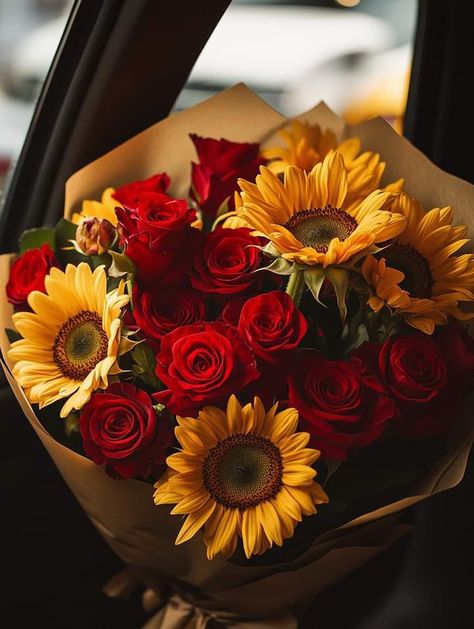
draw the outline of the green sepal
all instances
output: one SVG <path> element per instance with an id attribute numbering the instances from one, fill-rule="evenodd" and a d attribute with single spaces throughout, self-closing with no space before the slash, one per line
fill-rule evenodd
<path id="1" fill-rule="evenodd" d="M 325 279 L 325 273 L 323 268 L 320 265 L 312 267 L 307 267 L 304 272 L 304 279 L 306 284 L 310 290 L 315 300 L 324 307 L 328 307 L 324 303 L 320 301 L 319 294 Z"/>
<path id="2" fill-rule="evenodd" d="M 338 306 L 342 322 L 344 325 L 347 315 L 347 311 L 346 298 L 349 286 L 349 274 L 346 269 L 334 267 L 328 267 L 326 270 L 326 276 L 333 286 L 335 291 Z"/>

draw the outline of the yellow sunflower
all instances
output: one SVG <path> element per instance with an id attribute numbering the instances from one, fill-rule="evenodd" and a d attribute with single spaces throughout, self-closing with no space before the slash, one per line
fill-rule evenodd
<path id="1" fill-rule="evenodd" d="M 432 335 L 436 325 L 445 324 L 450 316 L 460 319 L 471 318 L 471 314 L 462 311 L 460 305 L 474 301 L 474 256 L 470 254 L 454 255 L 468 240 L 466 226 L 452 226 L 453 210 L 449 207 L 426 210 L 414 199 L 403 193 L 398 198 L 393 210 L 406 218 L 406 229 L 391 245 L 378 254 L 379 260 L 365 260 L 361 272 L 375 293 L 369 303 L 374 310 L 385 304 L 400 313 L 410 325 Z"/>
<path id="2" fill-rule="evenodd" d="M 109 187 L 104 190 L 102 194 L 101 201 L 93 200 L 84 200 L 82 204 L 82 208 L 80 212 L 77 212 L 72 215 L 71 220 L 74 224 L 79 224 L 82 219 L 92 217 L 102 219 L 106 219 L 116 227 L 118 222 L 115 213 L 115 207 L 122 207 L 120 203 L 112 197 L 112 196 L 116 189 Z"/>
<path id="3" fill-rule="evenodd" d="M 406 223 L 404 216 L 389 211 L 395 197 L 391 190 L 375 190 L 367 196 L 354 195 L 349 185 L 348 173 L 341 155 L 337 152 L 331 152 L 308 173 L 293 166 L 286 167 L 283 180 L 263 166 L 254 184 L 240 179 L 242 205 L 238 211 L 239 217 L 257 233 L 272 241 L 284 259 L 304 265 L 320 265 L 324 266 L 346 264 L 370 252 L 377 250 L 377 244 L 397 236 L 403 229 Z"/>
<path id="4" fill-rule="evenodd" d="M 331 151 L 336 150 L 343 156 L 345 165 L 349 171 L 355 170 L 359 171 L 353 179 L 360 179 L 362 174 L 366 176 L 370 173 L 374 190 L 378 188 L 385 166 L 378 154 L 368 151 L 360 154 L 361 146 L 359 138 L 350 138 L 338 143 L 336 134 L 330 129 L 323 130 L 319 125 L 293 119 L 288 127 L 279 131 L 278 135 L 283 139 L 285 146 L 275 146 L 262 150 L 262 156 L 271 163 L 267 164 L 270 170 L 277 174 L 283 173 L 287 166 L 295 166 L 308 172 L 312 170 L 314 166 L 322 161 Z"/>
<path id="5" fill-rule="evenodd" d="M 99 267 L 92 271 L 88 264 L 80 263 L 77 267 L 69 264 L 64 272 L 53 267 L 45 280 L 46 293 L 35 291 L 28 296 L 28 303 L 33 312 L 18 312 L 13 315 L 14 326 L 23 338 L 13 343 L 9 351 L 9 358 L 14 362 L 13 373 L 30 401 L 43 407 L 61 399 L 68 398 L 61 411 L 61 417 L 65 417 L 74 409 L 80 409 L 90 398 L 95 389 L 108 387 L 108 376 L 121 372 L 117 363 L 118 356 L 132 347 L 132 343 L 121 337 L 122 322 L 121 317 L 122 309 L 130 299 L 124 292 L 124 284 L 107 294 L 105 267 Z"/>
<path id="6" fill-rule="evenodd" d="M 320 451 L 306 447 L 310 434 L 296 431 L 299 413 L 293 407 L 277 413 L 277 404 L 266 412 L 259 397 L 242 408 L 235 396 L 231 396 L 225 412 L 215 407 L 205 407 L 196 418 L 177 418 L 176 436 L 183 449 L 167 458 L 168 474 L 156 484 L 155 504 L 177 504 L 170 513 L 188 515 L 175 542 L 179 544 L 189 540 L 203 527 L 208 559 L 219 553 L 229 557 L 234 552 L 240 536 L 247 558 L 262 553 L 274 544 L 282 545 L 284 539 L 292 537 L 297 522 L 302 521 L 302 516 L 314 514 L 318 504 L 326 503 L 328 499 L 323 489 L 313 480 L 317 472 L 310 466 L 320 457 Z"/>

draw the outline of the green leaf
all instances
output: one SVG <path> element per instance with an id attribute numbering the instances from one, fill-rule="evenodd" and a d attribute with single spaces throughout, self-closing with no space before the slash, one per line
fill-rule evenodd
<path id="1" fill-rule="evenodd" d="M 65 433 L 67 437 L 71 437 L 74 433 L 78 433 L 80 431 L 79 424 L 79 413 L 72 412 L 64 419 L 64 427 Z"/>
<path id="2" fill-rule="evenodd" d="M 89 262 L 88 257 L 76 251 L 71 244 L 71 241 L 75 239 L 77 225 L 63 218 L 57 223 L 55 230 L 56 250 L 56 255 L 61 263 L 65 265 L 69 263 L 76 265 L 83 261 Z"/>
<path id="3" fill-rule="evenodd" d="M 54 251 L 55 247 L 55 232 L 53 229 L 43 228 L 35 228 L 23 232 L 20 238 L 19 249 L 20 255 L 28 250 L 39 248 L 44 244 L 48 244 Z"/>
<path id="4" fill-rule="evenodd" d="M 230 196 L 229 196 L 224 199 L 224 200 L 219 207 L 216 214 L 216 218 L 219 218 L 225 214 L 229 213 L 229 204 Z"/>
<path id="5" fill-rule="evenodd" d="M 12 329 L 6 328 L 5 331 L 7 335 L 9 342 L 12 343 L 23 338 L 17 331 Z"/>
<path id="6" fill-rule="evenodd" d="M 130 273 L 135 274 L 135 267 L 131 259 L 127 255 L 122 253 L 118 253 L 114 251 L 108 251 L 109 255 L 111 256 L 112 260 L 111 264 L 108 270 L 108 274 L 112 277 L 121 277 Z"/>
<path id="7" fill-rule="evenodd" d="M 132 372 L 146 384 L 156 390 L 159 390 L 163 388 L 161 383 L 155 374 L 156 360 L 152 349 L 144 343 L 137 344 L 131 352 L 131 356 L 135 364 L 132 365 Z"/>

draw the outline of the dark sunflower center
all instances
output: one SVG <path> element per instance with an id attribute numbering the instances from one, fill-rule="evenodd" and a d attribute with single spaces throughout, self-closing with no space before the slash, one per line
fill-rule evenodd
<path id="1" fill-rule="evenodd" d="M 298 212 L 290 218 L 284 226 L 287 229 L 306 247 L 310 247 L 321 253 L 326 253 L 329 245 L 332 239 L 336 238 L 342 241 L 349 237 L 357 227 L 357 221 L 349 214 L 343 210 L 328 205 L 323 208 L 304 210 Z"/>
<path id="2" fill-rule="evenodd" d="M 402 289 L 406 290 L 413 297 L 423 299 L 429 299 L 432 294 L 432 288 L 434 283 L 429 264 L 426 258 L 414 248 L 409 245 L 404 245 L 395 241 L 394 243 L 382 251 L 378 256 L 386 259 L 387 266 L 394 268 L 404 273 L 405 277 L 400 285 Z"/>
<path id="3" fill-rule="evenodd" d="M 91 311 L 82 311 L 68 320 L 60 329 L 54 342 L 53 351 L 53 359 L 65 377 L 75 380 L 83 380 L 97 364 L 107 356 L 108 342 L 107 335 L 102 327 L 102 321 L 99 314 Z"/>
<path id="4" fill-rule="evenodd" d="M 228 437 L 220 442 L 210 450 L 204 462 L 203 470 L 205 487 L 215 501 L 228 508 L 234 508 L 244 511 L 274 497 L 278 492 L 281 486 L 283 465 L 281 455 L 278 448 L 268 439 L 254 435 L 236 434 Z"/>

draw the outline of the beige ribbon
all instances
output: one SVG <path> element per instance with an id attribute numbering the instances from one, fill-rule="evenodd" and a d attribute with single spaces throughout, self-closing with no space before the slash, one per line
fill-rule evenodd
<path id="1" fill-rule="evenodd" d="M 170 595 L 158 594 L 155 589 L 147 588 L 142 595 L 143 608 L 148 611 L 159 608 L 141 629 L 219 629 L 223 628 L 244 629 L 296 629 L 298 625 L 296 618 L 289 611 L 282 614 L 277 617 L 255 620 L 246 619 L 225 611 L 207 609 L 196 600 L 192 601 L 185 598 L 183 594 L 175 591 Z M 129 569 L 125 568 L 109 580 L 103 589 L 108 596 L 126 598 L 141 584 Z"/>

